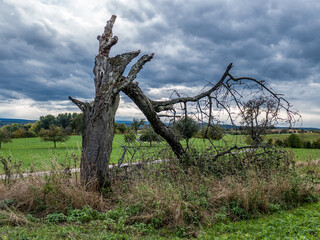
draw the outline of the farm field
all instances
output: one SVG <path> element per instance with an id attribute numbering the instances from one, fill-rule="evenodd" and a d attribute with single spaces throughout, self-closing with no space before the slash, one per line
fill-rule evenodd
<path id="1" fill-rule="evenodd" d="M 0 152 L 0 156 L 6 157 L 11 156 L 13 161 L 17 164 L 22 161 L 21 170 L 31 172 L 42 170 L 47 170 L 58 167 L 57 165 L 61 165 L 74 167 L 74 159 L 75 157 L 79 159 L 81 154 L 81 146 L 82 136 L 71 136 L 69 140 L 63 143 L 57 143 L 57 148 L 55 149 L 52 142 L 45 142 L 38 138 L 25 138 L 13 139 L 12 143 L 3 144 Z M 320 159 L 320 149 L 287 149 L 293 152 L 295 161 L 299 161 L 316 160 Z M 123 149 L 121 145 L 125 144 L 123 135 L 119 134 L 116 134 L 113 143 L 113 150 L 111 156 L 111 163 L 117 163 L 123 153 Z M 221 141 L 214 141 L 216 147 L 224 147 L 230 142 L 235 143 L 240 146 L 245 143 L 243 135 L 226 135 Z M 204 148 L 209 146 L 209 141 L 197 138 L 193 138 L 190 142 L 191 147 L 198 148 Z M 270 138 L 275 139 L 286 139 L 290 134 L 270 134 L 265 137 L 266 140 Z M 312 141 L 319 138 L 319 134 L 306 134 L 300 134 L 302 139 L 308 140 Z M 154 143 L 150 151 L 158 151 L 155 146 L 160 149 L 164 147 Z M 184 146 L 186 141 L 181 141 Z M 0 172 L 4 172 L 1 167 Z M 144 146 L 148 146 L 147 142 Z M 138 152 L 136 156 L 140 156 Z"/>

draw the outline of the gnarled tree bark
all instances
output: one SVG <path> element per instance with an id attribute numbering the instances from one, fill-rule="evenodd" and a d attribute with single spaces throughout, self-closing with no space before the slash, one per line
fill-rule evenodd
<path id="1" fill-rule="evenodd" d="M 121 90 L 131 83 L 136 78 L 137 74 L 142 68 L 144 64 L 152 59 L 153 54 L 142 56 L 131 68 L 127 76 L 123 77 L 123 72 L 132 59 L 138 56 L 141 51 L 135 51 L 117 55 L 113 57 L 109 57 L 111 47 L 117 43 L 118 39 L 115 35 L 113 38 L 112 29 L 117 16 L 112 16 L 105 27 L 103 35 L 98 37 L 99 43 L 99 52 L 95 59 L 94 73 L 95 95 L 94 101 L 90 103 L 80 101 L 69 96 L 69 99 L 79 107 L 84 114 L 85 130 L 84 128 L 83 136 L 81 162 L 81 180 L 83 184 L 89 185 L 90 188 L 95 187 L 99 189 L 109 186 L 108 166 L 110 161 L 110 156 L 112 149 L 112 145 L 114 134 L 114 128 L 115 116 L 119 103 L 119 94 Z"/>

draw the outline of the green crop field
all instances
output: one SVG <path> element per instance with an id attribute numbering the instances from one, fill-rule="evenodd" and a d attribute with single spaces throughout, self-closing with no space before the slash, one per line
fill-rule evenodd
<path id="1" fill-rule="evenodd" d="M 52 142 L 45 142 L 38 138 L 25 138 L 13 139 L 12 143 L 3 144 L 0 152 L 0 156 L 11 157 L 17 164 L 21 161 L 22 162 L 21 169 L 23 171 L 27 171 L 48 170 L 56 167 L 57 163 L 65 166 L 69 165 L 74 168 L 73 155 L 80 159 L 81 149 L 81 143 L 82 141 L 81 136 L 71 136 L 69 140 L 63 143 L 57 143 L 57 148 L 55 149 Z M 320 149 L 290 149 L 293 151 L 295 160 L 297 161 L 316 160 L 320 159 Z M 116 134 L 113 143 L 113 149 L 111 157 L 111 163 L 117 163 L 121 157 L 123 152 L 121 145 L 125 144 L 123 135 Z M 226 135 L 221 141 L 214 141 L 215 147 L 224 147 L 230 144 L 236 144 L 239 146 L 245 144 L 245 140 L 244 136 L 238 135 Z M 197 138 L 193 138 L 190 142 L 190 146 L 199 150 L 204 149 L 209 146 L 209 141 Z M 320 134 L 308 134 L 300 134 L 302 139 L 313 140 L 318 138 Z M 271 138 L 275 139 L 280 138 L 284 139 L 290 135 L 288 134 L 273 134 L 265 136 L 266 139 Z M 151 150 L 158 151 L 160 145 L 155 143 L 152 145 L 158 148 L 152 147 Z M 138 152 L 135 157 L 139 157 L 142 153 Z M 186 141 L 181 141 L 184 146 Z M 1 167 L 0 172 L 3 171 Z"/>

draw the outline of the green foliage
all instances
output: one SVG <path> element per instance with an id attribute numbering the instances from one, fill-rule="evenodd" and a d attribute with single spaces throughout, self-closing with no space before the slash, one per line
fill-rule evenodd
<path id="1" fill-rule="evenodd" d="M 197 133 L 199 129 L 199 125 L 196 121 L 189 117 L 184 117 L 180 119 L 175 123 L 174 127 L 177 131 L 181 137 L 185 139 L 187 143 L 187 148 L 189 147 L 188 144 L 190 139 Z"/>
<path id="2" fill-rule="evenodd" d="M 135 142 L 137 137 L 134 131 L 129 131 L 128 133 L 124 135 L 124 141 L 127 143 L 133 143 Z"/>
<path id="3" fill-rule="evenodd" d="M 71 113 L 62 113 L 64 114 L 60 113 L 62 114 L 58 114 L 58 116 L 57 116 L 55 121 L 56 125 L 61 127 L 63 128 L 67 128 L 69 126 L 72 119 L 72 117 Z"/>
<path id="4" fill-rule="evenodd" d="M 2 143 L 7 143 L 12 141 L 11 138 L 10 133 L 5 129 L 0 129 L 0 148 L 1 150 Z"/>
<path id="5" fill-rule="evenodd" d="M 56 213 L 48 214 L 45 219 L 46 223 L 58 223 L 65 222 L 67 219 L 67 215 L 66 217 L 63 213 L 55 212 Z"/>
<path id="6" fill-rule="evenodd" d="M 302 146 L 302 142 L 300 138 L 297 134 L 291 134 L 287 139 L 287 145 L 288 147 L 297 148 L 301 148 Z"/>
<path id="7" fill-rule="evenodd" d="M 22 127 L 20 128 L 13 133 L 12 136 L 14 138 L 30 138 L 38 136 L 36 134 L 36 133 L 30 130 L 26 130 L 28 129 L 24 127 Z"/>
<path id="8" fill-rule="evenodd" d="M 72 119 L 71 119 L 69 127 L 71 127 L 71 128 L 76 134 L 80 134 L 83 133 L 85 126 L 84 121 L 84 117 L 83 113 L 77 114 L 78 113 L 73 113 L 72 115 Z"/>
<path id="9" fill-rule="evenodd" d="M 147 127 L 149 128 L 145 128 L 142 132 L 139 138 L 140 141 L 149 142 L 150 144 L 150 146 L 152 146 L 152 142 L 156 141 L 157 142 L 161 141 L 161 137 L 156 133 L 155 132 L 152 127 Z"/>
<path id="10" fill-rule="evenodd" d="M 139 119 L 141 120 L 134 118 L 133 119 L 133 120 L 130 126 L 135 132 L 137 135 L 137 130 L 138 132 L 139 128 L 145 124 L 145 120 L 143 119 Z"/>
<path id="11" fill-rule="evenodd" d="M 24 126 L 22 124 L 14 123 L 12 124 L 3 126 L 1 129 L 4 130 L 8 131 L 10 133 L 10 137 L 12 133 L 16 131 L 22 127 Z"/>
<path id="12" fill-rule="evenodd" d="M 106 215 L 95 210 L 90 207 L 84 205 L 82 209 L 77 209 L 69 208 L 66 215 L 60 212 L 55 212 L 51 214 L 48 214 L 45 219 L 46 223 L 53 223 L 70 222 L 83 223 L 95 220 L 102 219 L 106 218 Z"/>
<path id="13" fill-rule="evenodd" d="M 208 128 L 207 126 L 202 128 L 199 133 L 198 136 L 202 138 L 208 138 L 214 140 L 221 140 L 223 137 L 223 130 L 220 126 L 216 125 L 210 125 Z"/>
<path id="14" fill-rule="evenodd" d="M 64 142 L 68 140 L 69 138 L 69 137 L 60 127 L 54 126 L 50 126 L 49 130 L 42 129 L 39 134 L 43 141 L 50 141 L 54 143 L 54 148 L 56 148 L 56 142 Z"/>
<path id="15" fill-rule="evenodd" d="M 40 116 L 39 124 L 39 128 L 42 129 L 42 128 L 47 130 L 51 127 L 49 126 L 55 126 L 56 124 L 56 120 L 55 116 L 51 115 L 48 115 L 44 116 Z"/>
<path id="16" fill-rule="evenodd" d="M 123 123 L 119 124 L 116 123 L 115 128 L 116 133 L 124 134 L 127 130 L 127 126 Z"/>
<path id="17" fill-rule="evenodd" d="M 1 201 L 0 202 L 0 209 L 5 209 L 9 207 L 10 207 L 16 203 L 16 200 L 14 199 L 5 199 Z"/>

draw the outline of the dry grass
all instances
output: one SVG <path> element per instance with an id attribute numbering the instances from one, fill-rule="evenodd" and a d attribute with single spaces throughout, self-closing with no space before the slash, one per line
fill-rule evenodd
<path id="1" fill-rule="evenodd" d="M 290 169 L 277 165 L 273 168 L 268 165 L 268 171 L 252 166 L 246 166 L 245 170 L 238 172 L 217 177 L 213 174 L 205 173 L 196 167 L 187 170 L 181 169 L 176 161 L 168 164 L 150 165 L 124 173 L 118 172 L 118 177 L 114 177 L 112 182 L 113 190 L 108 197 L 103 197 L 101 193 L 96 191 L 88 191 L 82 186 L 70 175 L 54 173 L 44 177 L 31 177 L 19 180 L 10 184 L 0 183 L 0 203 L 4 200 L 14 200 L 11 210 L 7 207 L 1 209 L 0 216 L 6 216 L 1 220 L 15 224 L 24 224 L 28 221 L 18 212 L 31 213 L 36 216 L 43 216 L 55 212 L 66 212 L 68 208 L 81 209 L 84 205 L 103 212 L 121 205 L 126 213 L 128 223 L 141 222 L 153 224 L 158 227 L 193 226 L 210 223 L 223 219 L 230 219 L 234 220 L 247 218 L 285 208 L 292 208 L 304 202 L 317 200 L 314 196 L 320 192 L 315 184 L 306 177 L 301 168 L 308 169 L 314 167 L 314 163 L 299 165 L 295 168 Z"/>
<path id="2" fill-rule="evenodd" d="M 46 176 L 30 177 L 17 181 L 10 185 L 0 184 L 0 200 L 14 199 L 15 203 L 15 208 L 24 212 L 31 212 L 37 215 L 45 215 L 56 211 L 65 212 L 67 208 L 71 207 L 76 209 L 80 209 L 84 206 L 89 206 L 94 209 L 101 211 L 105 211 L 110 208 L 110 202 L 108 199 L 104 199 L 100 193 L 95 191 L 87 191 L 86 188 L 75 181 L 71 178 L 67 178 L 62 174 L 53 173 Z"/>
<path id="3" fill-rule="evenodd" d="M 169 173 L 167 176 L 142 178 L 134 180 L 130 184 L 130 189 L 124 193 L 118 193 L 124 200 L 128 206 L 136 206 L 139 210 L 131 219 L 138 221 L 150 222 L 153 218 L 160 219 L 163 225 L 176 226 L 197 225 L 215 221 L 216 214 L 220 213 L 222 208 L 226 208 L 225 216 L 234 220 L 251 217 L 256 215 L 269 213 L 284 208 L 291 208 L 296 206 L 301 203 L 315 200 L 314 195 L 320 193 L 312 185 L 311 183 L 301 178 L 294 173 L 278 171 L 269 172 L 268 174 L 254 170 L 248 170 L 246 177 L 234 175 L 219 179 L 212 176 L 199 175 L 198 171 L 183 173 L 175 168 L 170 170 L 179 176 L 172 177 Z"/>

